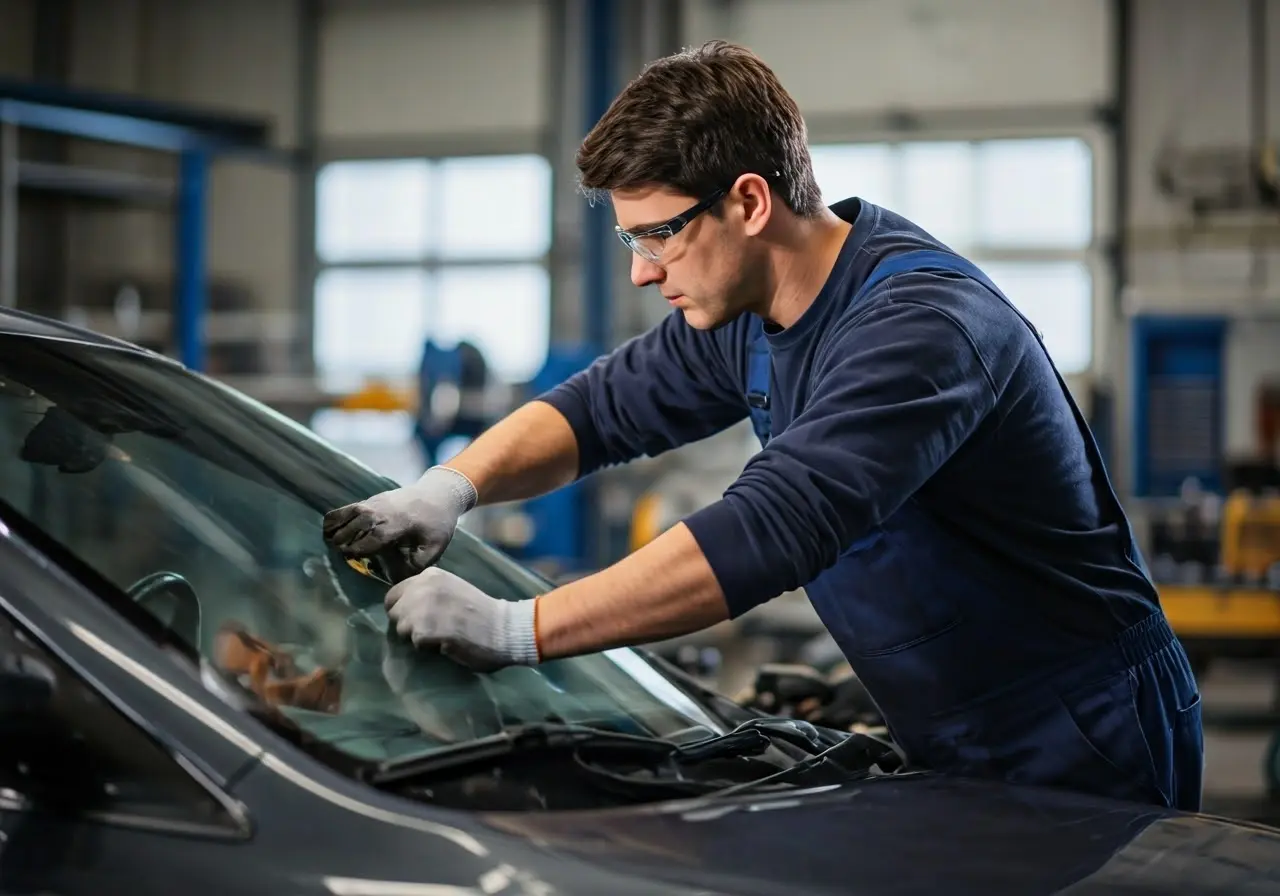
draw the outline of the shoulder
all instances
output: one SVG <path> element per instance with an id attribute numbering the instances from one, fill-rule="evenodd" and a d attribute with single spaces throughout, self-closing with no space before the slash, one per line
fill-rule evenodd
<path id="1" fill-rule="evenodd" d="M 998 380 L 1003 379 L 1030 353 L 1038 352 L 1039 337 L 1007 297 L 992 291 L 986 284 L 965 272 L 938 270 L 912 270 L 890 276 L 876 286 L 857 317 L 865 324 L 876 322 L 900 330 L 905 339 L 910 333 L 919 338 L 958 339 L 962 337 Z"/>
<path id="2" fill-rule="evenodd" d="M 860 381 L 887 381 L 928 380 L 937 386 L 964 381 L 984 381 L 993 393 L 1000 394 L 1009 375 L 1008 345 L 1016 314 L 994 308 L 1005 303 L 979 282 L 959 273 L 911 271 L 887 277 L 833 323 L 815 360 L 815 374 L 819 381 L 850 376 Z"/>
<path id="3" fill-rule="evenodd" d="M 850 350 L 883 352 L 889 350 L 922 358 L 934 358 L 946 355 L 957 361 L 966 354 L 979 361 L 983 353 L 979 341 L 973 337 L 968 317 L 959 306 L 931 297 L 921 298 L 899 295 L 891 282 L 878 284 L 875 294 L 835 322 L 825 339 L 827 355 L 848 354 Z"/>

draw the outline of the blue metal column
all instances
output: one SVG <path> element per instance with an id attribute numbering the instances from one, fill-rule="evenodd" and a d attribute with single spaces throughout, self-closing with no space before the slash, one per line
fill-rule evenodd
<path id="1" fill-rule="evenodd" d="M 611 246 L 613 225 L 611 208 L 606 204 L 598 204 L 585 209 L 583 239 L 584 335 L 588 347 L 598 353 L 611 349 L 613 343 Z M 615 76 L 617 55 L 616 0 L 586 0 L 584 95 L 585 103 L 584 135 L 598 122 L 616 95 Z"/>
<path id="2" fill-rule="evenodd" d="M 604 353 L 613 347 L 613 272 L 612 268 L 613 214 L 608 202 L 585 207 L 583 218 L 583 274 L 584 334 L 586 347 L 591 354 Z M 618 66 L 617 0 L 585 0 L 584 60 L 584 136 L 599 121 L 616 95 L 615 77 Z M 593 568 L 608 563 L 608 540 L 600 510 L 601 483 L 598 477 L 578 484 L 576 497 L 583 507 L 581 532 L 583 556 Z"/>
<path id="3" fill-rule="evenodd" d="M 204 324 L 207 300 L 206 289 L 207 197 L 209 161 L 204 151 L 186 150 L 181 153 L 179 167 L 174 280 L 175 335 L 180 361 L 192 370 L 203 371 L 205 361 Z"/>

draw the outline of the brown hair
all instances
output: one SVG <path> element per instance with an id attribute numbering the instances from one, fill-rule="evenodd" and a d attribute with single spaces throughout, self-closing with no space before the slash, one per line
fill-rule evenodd
<path id="1" fill-rule="evenodd" d="M 789 209 L 801 216 L 813 216 L 824 207 L 814 175 L 807 145 L 807 129 L 797 105 L 768 66 L 749 49 L 726 41 L 714 40 L 650 63 L 615 99 L 584 140 L 576 156 L 581 189 L 592 202 L 614 190 L 659 185 L 699 198 L 729 186 L 744 172 L 764 176 Z"/>

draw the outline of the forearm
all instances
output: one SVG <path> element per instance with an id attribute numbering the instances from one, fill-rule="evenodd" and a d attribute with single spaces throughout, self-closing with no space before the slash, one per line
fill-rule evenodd
<path id="1" fill-rule="evenodd" d="M 476 488 L 479 504 L 492 504 L 538 497 L 570 483 L 576 478 L 578 469 L 578 447 L 573 431 L 565 417 L 557 410 L 544 402 L 532 401 L 520 407 L 480 435 L 465 449 L 446 464 L 466 476 Z"/>
<path id="2" fill-rule="evenodd" d="M 729 610 L 716 577 L 690 532 L 681 522 L 639 550 L 606 569 L 553 590 L 538 599 L 536 631 L 541 659 L 545 660 L 656 641 L 691 633 L 729 619 Z"/>

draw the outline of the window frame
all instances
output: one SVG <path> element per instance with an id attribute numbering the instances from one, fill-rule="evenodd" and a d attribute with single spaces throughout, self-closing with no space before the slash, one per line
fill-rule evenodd
<path id="1" fill-rule="evenodd" d="M 6 596 L 0 592 L 0 626 L 9 625 L 15 634 L 29 643 L 41 659 L 52 665 L 60 681 L 68 682 L 90 694 L 98 701 L 113 723 L 129 729 L 141 738 L 170 769 L 173 774 L 204 794 L 221 810 L 219 820 L 210 822 L 153 815 L 141 810 L 129 808 L 87 809 L 74 815 L 79 820 L 125 830 L 178 835 L 216 841 L 245 841 L 251 838 L 252 827 L 247 808 L 223 790 L 180 750 L 163 740 L 115 695 L 97 686 L 79 663 L 60 648 L 52 637 L 18 611 Z M 0 788 L 0 814 L 39 812 L 39 804 L 28 796 Z"/>
<path id="2" fill-rule="evenodd" d="M 1115 374 L 1112 352 L 1108 351 L 1114 328 L 1114 311 L 1117 306 L 1115 263 L 1113 253 L 1116 232 L 1114 185 L 1116 175 L 1113 136 L 1104 122 L 1084 120 L 1022 124 L 995 120 L 983 125 L 983 113 L 976 112 L 966 117 L 978 124 L 959 123 L 943 115 L 922 115 L 907 128 L 888 117 L 879 121 L 869 118 L 820 118 L 809 122 L 809 145 L 813 147 L 835 145 L 888 145 L 894 148 L 910 143 L 965 142 L 1029 139 L 1077 139 L 1083 142 L 1091 156 L 1091 241 L 1081 249 L 981 246 L 967 255 L 975 264 L 1071 262 L 1084 265 L 1091 282 L 1089 363 L 1084 369 L 1062 374 L 1069 384 Z"/>
<path id="3" fill-rule="evenodd" d="M 309 182 L 309 200 L 311 208 L 305 240 L 310 266 L 307 278 L 307 353 L 317 380 L 323 378 L 322 368 L 315 354 L 318 319 L 317 296 L 320 279 L 329 271 L 415 271 L 424 274 L 431 285 L 429 307 L 439 300 L 434 288 L 440 271 L 451 269 L 496 269 L 534 266 L 547 275 L 548 352 L 550 348 L 551 321 L 554 317 L 557 178 L 554 159 L 539 142 L 509 139 L 486 145 L 455 144 L 448 141 L 435 146 L 422 146 L 413 142 L 401 143 L 338 145 L 318 154 Z M 349 162 L 371 162 L 424 161 L 431 165 L 457 159 L 493 158 L 505 156 L 534 156 L 546 163 L 548 172 L 546 203 L 548 242 L 541 254 L 518 254 L 446 258 L 435 247 L 416 258 L 401 258 L 327 261 L 321 258 L 319 250 L 319 187 L 322 174 L 328 165 Z M 417 366 L 401 377 L 359 375 L 365 380 L 376 379 L 387 381 L 394 387 L 413 386 L 417 379 Z M 439 217 L 440 199 L 436 194 L 423 211 L 426 216 Z M 433 225 L 435 232 L 439 229 L 437 220 Z"/>

